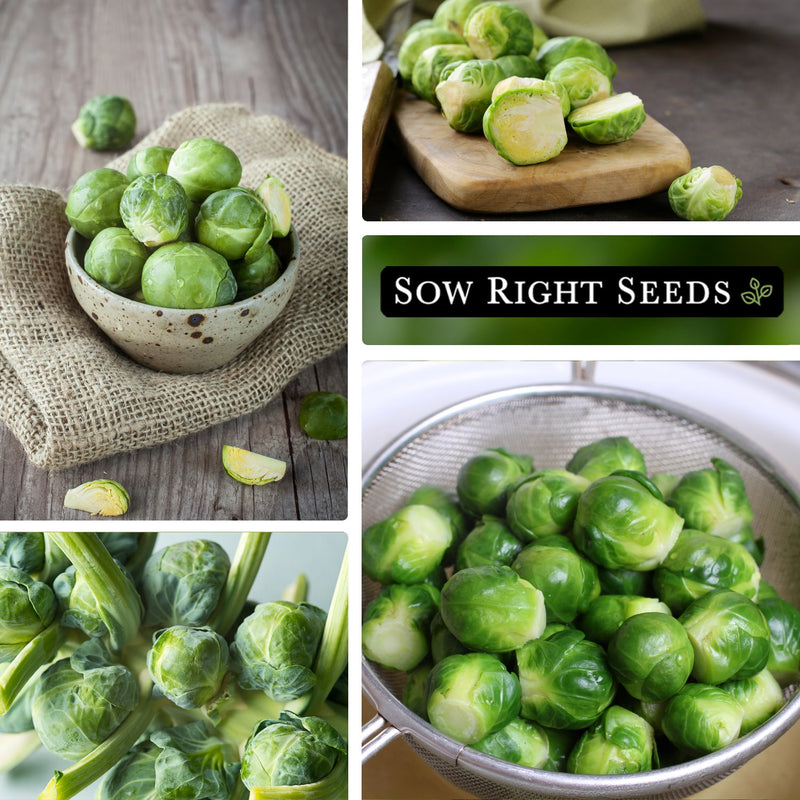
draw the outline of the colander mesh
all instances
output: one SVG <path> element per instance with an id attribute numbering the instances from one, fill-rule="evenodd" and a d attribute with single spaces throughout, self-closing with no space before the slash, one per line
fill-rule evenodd
<path id="1" fill-rule="evenodd" d="M 435 422 L 395 450 L 372 473 L 363 493 L 363 525 L 368 527 L 398 509 L 417 487 L 432 484 L 454 492 L 458 469 L 470 457 L 485 447 L 503 447 L 514 453 L 533 456 L 535 469 L 563 468 L 578 447 L 605 436 L 626 436 L 644 453 L 649 474 L 664 472 L 680 475 L 691 470 L 709 467 L 711 457 L 721 457 L 741 471 L 754 512 L 754 532 L 765 539 L 766 555 L 761 574 L 789 601 L 800 606 L 800 582 L 796 580 L 800 563 L 800 509 L 797 498 L 775 469 L 754 453 L 752 447 L 734 442 L 724 427 L 681 409 L 673 411 L 651 398 L 601 387 L 547 387 L 540 389 L 522 389 L 463 407 L 449 415 L 438 415 Z M 433 769 L 466 792 L 490 800 L 509 798 L 528 800 L 555 796 L 547 792 L 547 773 L 532 769 L 530 784 L 507 778 L 508 767 L 496 759 L 488 775 L 453 761 L 452 757 L 416 736 L 411 724 L 402 731 L 409 744 Z M 719 774 L 698 776 L 696 781 L 675 786 L 666 781 L 654 791 L 626 792 L 625 796 L 683 798 L 715 783 L 733 770 Z M 401 698 L 404 682 L 403 674 L 369 665 L 380 681 L 380 690 Z M 587 780 L 585 791 L 575 791 L 574 797 L 622 796 L 617 792 L 604 795 L 596 780 Z M 374 598 L 381 587 L 366 578 L 363 584 L 364 606 Z M 740 766 L 754 751 L 732 766 Z"/>

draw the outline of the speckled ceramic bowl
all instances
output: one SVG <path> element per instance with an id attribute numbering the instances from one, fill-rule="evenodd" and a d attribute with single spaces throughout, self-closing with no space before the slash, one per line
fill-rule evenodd
<path id="1" fill-rule="evenodd" d="M 71 228 L 66 240 L 66 263 L 71 288 L 81 307 L 92 319 L 123 351 L 140 364 L 157 370 L 175 373 L 198 373 L 212 370 L 232 360 L 263 332 L 281 312 L 288 302 L 296 281 L 298 245 L 296 234 L 293 227 L 288 236 L 272 242 L 284 268 L 277 281 L 259 293 L 245 300 L 218 307 L 188 310 L 156 307 L 130 299 L 107 290 L 88 275 L 81 266 L 89 242 Z"/>

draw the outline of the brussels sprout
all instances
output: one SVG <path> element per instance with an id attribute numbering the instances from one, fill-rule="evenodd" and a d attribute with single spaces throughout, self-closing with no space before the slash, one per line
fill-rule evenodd
<path id="1" fill-rule="evenodd" d="M 164 696 L 180 707 L 186 709 L 198 708 L 210 702 L 219 692 L 229 664 L 229 652 L 227 643 L 216 631 L 208 627 L 195 628 L 183 626 L 173 626 L 154 633 L 151 649 L 147 653 L 147 667 L 155 685 Z"/>
<path id="2" fill-rule="evenodd" d="M 120 725 L 139 702 L 139 690 L 137 682 L 130 670 L 123 666 L 112 662 L 109 652 L 99 639 L 91 639 L 79 645 L 70 657 L 55 662 L 44 671 L 36 684 L 31 709 L 34 726 L 44 746 L 52 752 L 66 759 L 77 760 L 86 755 L 103 742 Z"/>
<path id="3" fill-rule="evenodd" d="M 242 168 L 239 159 L 232 150 L 220 142 L 210 138 L 196 138 L 183 142 L 176 150 L 169 162 L 167 174 L 177 180 L 183 187 L 189 200 L 202 203 L 211 193 L 237 186 L 241 178 Z"/>
<path id="4" fill-rule="evenodd" d="M 284 477 L 286 470 L 286 462 L 236 447 L 228 445 L 222 445 L 222 464 L 226 473 L 235 480 L 241 483 L 249 485 L 263 485 L 280 480 Z"/>
<path id="5" fill-rule="evenodd" d="M 304 432 L 313 439 L 326 440 L 336 440 L 345 438 L 347 434 L 347 415 L 348 405 L 347 398 L 338 393 L 323 391 L 318 391 L 307 394 L 301 402 L 299 414 L 299 423 Z"/>
<path id="6" fill-rule="evenodd" d="M 57 604 L 53 591 L 47 584 L 33 579 L 26 573 L 14 567 L 0 567 L 0 661 L 10 661 L 38 634 L 52 622 L 56 614 Z"/>
<path id="7" fill-rule="evenodd" d="M 408 671 L 415 668 L 430 652 L 429 633 L 431 621 L 438 609 L 439 591 L 426 584 L 409 585 L 395 584 L 385 587 L 375 599 L 367 606 L 362 631 L 362 646 L 364 654 L 368 659 L 389 668 Z"/>
<path id="8" fill-rule="evenodd" d="M 538 88 L 546 90 L 555 95 L 559 98 L 561 104 L 562 114 L 565 117 L 569 114 L 571 107 L 570 99 L 566 89 L 560 84 L 534 77 L 523 77 L 511 76 L 500 81 L 495 87 L 492 93 L 492 99 L 493 101 L 503 93 L 517 89 L 532 88 Z"/>
<path id="9" fill-rule="evenodd" d="M 128 179 L 119 171 L 108 168 L 101 168 L 86 173 L 79 177 L 71 189 L 67 198 L 65 213 L 72 227 L 81 235 L 90 239 L 97 235 L 102 229 L 109 227 L 121 227 L 123 223 L 120 213 L 120 200 L 129 183 Z"/>
<path id="10" fill-rule="evenodd" d="M 603 47 L 596 42 L 582 37 L 574 36 L 550 38 L 539 47 L 537 58 L 544 71 L 548 72 L 565 59 L 575 57 L 583 57 L 592 61 L 610 78 L 614 78 L 618 69 Z"/>
<path id="11" fill-rule="evenodd" d="M 561 61 L 545 74 L 545 79 L 562 85 L 567 91 L 570 101 L 572 110 L 571 115 L 578 109 L 609 97 L 613 90 L 610 79 L 596 64 L 588 59 L 579 57 L 573 57 Z"/>
<path id="12" fill-rule="evenodd" d="M 130 181 L 147 174 L 160 173 L 166 174 L 170 160 L 176 148 L 155 145 L 145 148 L 132 155 L 127 168 L 126 175 Z"/>
<path id="13" fill-rule="evenodd" d="M 152 732 L 149 740 L 160 749 L 155 765 L 155 796 L 160 800 L 184 800 L 188 798 L 202 798 L 206 800 L 228 800 L 232 797 L 239 772 L 238 754 L 234 745 L 219 736 L 202 719 L 193 722 Z"/>
<path id="14" fill-rule="evenodd" d="M 486 565 L 509 566 L 522 548 L 522 543 L 511 532 L 503 520 L 499 518 L 490 516 L 484 516 L 466 537 L 459 547 L 456 562 L 456 569 L 461 570 L 466 568 Z"/>
<path id="15" fill-rule="evenodd" d="M 443 69 L 449 64 L 472 59 L 473 55 L 468 47 L 463 44 L 437 44 L 427 48 L 419 55 L 414 65 L 411 78 L 411 85 L 414 92 L 421 98 L 437 106 L 436 88 L 439 84 Z"/>
<path id="16" fill-rule="evenodd" d="M 471 11 L 477 6 L 484 2 L 484 0 L 443 0 L 436 9 L 433 15 L 432 22 L 439 27 L 453 31 L 459 35 L 463 35 L 464 24 Z"/>
<path id="17" fill-rule="evenodd" d="M 595 565 L 577 553 L 570 541 L 563 535 L 544 536 L 522 550 L 511 565 L 518 574 L 542 592 L 544 599 L 547 621 L 568 623 L 587 610 L 592 601 L 600 595 L 600 583 Z"/>
<path id="18" fill-rule="evenodd" d="M 639 570 L 653 569 L 662 562 L 673 546 L 683 525 L 683 520 L 673 509 L 663 503 L 657 488 L 641 473 L 621 471 L 607 477 L 598 479 L 582 494 L 578 504 L 573 536 L 576 546 L 598 565 L 614 569 L 621 568 Z"/>
<path id="19" fill-rule="evenodd" d="M 767 668 L 749 678 L 724 682 L 719 688 L 729 693 L 738 701 L 744 712 L 740 735 L 744 735 L 762 724 L 780 709 L 784 702 L 782 690 L 780 685 Z"/>
<path id="20" fill-rule="evenodd" d="M 518 716 L 520 709 L 520 685 L 516 675 L 508 671 L 499 659 L 487 653 L 452 654 L 437 664 L 430 673 L 429 680 L 427 712 L 430 723 L 442 733 L 465 744 L 474 744 L 501 729 Z"/>
<path id="21" fill-rule="evenodd" d="M 408 32 L 403 41 L 398 51 L 398 72 L 406 88 L 410 89 L 413 70 L 416 62 L 422 52 L 433 45 L 448 44 L 464 45 L 464 40 L 462 36 L 454 31 L 448 30 L 434 25 Z M 466 58 L 472 58 L 471 54 Z"/>
<path id="22" fill-rule="evenodd" d="M 599 566 L 598 571 L 602 594 L 622 594 L 644 596 L 652 596 L 652 573 L 626 569 L 610 569 Z"/>
<path id="23" fill-rule="evenodd" d="M 498 57 L 495 61 L 503 70 L 506 77 L 521 77 L 544 78 L 545 72 L 535 58 L 528 55 L 506 55 Z"/>
<path id="24" fill-rule="evenodd" d="M 684 530 L 660 567 L 654 571 L 653 584 L 657 596 L 669 606 L 673 614 L 679 615 L 694 600 L 713 589 L 722 588 L 732 590 L 752 599 L 756 596 L 760 578 L 760 572 L 755 561 L 743 546 L 714 535 L 700 531 Z"/>
<path id="25" fill-rule="evenodd" d="M 288 235 L 291 227 L 291 200 L 284 184 L 279 178 L 268 174 L 265 179 L 261 182 L 255 191 L 257 196 L 268 212 L 272 225 L 272 232 L 275 237 L 284 237 Z"/>
<path id="26" fill-rule="evenodd" d="M 149 247 L 156 247 L 177 240 L 186 229 L 189 221 L 187 197 L 180 183 L 168 175 L 160 173 L 153 173 L 136 178 L 125 190 L 120 201 L 120 214 L 125 225 L 138 240 Z"/>
<path id="27" fill-rule="evenodd" d="M 717 165 L 709 167 L 696 167 L 673 181 L 668 190 L 668 199 L 673 212 L 681 218 L 692 221 L 717 221 L 725 219 L 735 208 L 742 196 L 742 182 L 726 169 Z"/>
<path id="28" fill-rule="evenodd" d="M 143 573 L 141 591 L 146 611 L 144 624 L 155 627 L 170 627 L 176 625 L 201 626 L 207 623 L 218 603 L 230 569 L 230 560 L 225 550 L 216 542 L 197 539 L 170 545 L 157 551 L 148 560 Z"/>
<path id="29" fill-rule="evenodd" d="M 177 242 L 161 246 L 146 260 L 142 275 L 142 289 L 146 302 L 151 305 L 173 308 L 193 309 L 213 307 L 233 302 L 237 289 L 235 279 L 224 257 L 215 251 L 201 244 L 192 242 Z"/>
<path id="30" fill-rule="evenodd" d="M 408 499 L 407 505 L 420 504 L 430 506 L 439 512 L 450 524 L 452 532 L 452 541 L 450 547 L 444 556 L 443 563 L 452 563 L 455 559 L 458 548 L 470 529 L 471 522 L 459 505 L 457 497 L 439 487 L 431 486 L 423 486 L 414 491 Z"/>
<path id="31" fill-rule="evenodd" d="M 500 56 L 517 54 L 529 55 L 534 48 L 533 25 L 525 12 L 509 3 L 503 2 L 485 2 L 474 8 L 464 22 L 464 38 L 474 54 L 480 59 L 493 59 Z"/>
<path id="32" fill-rule="evenodd" d="M 545 86 L 531 86 L 508 91 L 497 97 L 488 108 L 483 119 L 483 133 L 501 156 L 514 165 L 527 165 L 544 162 L 558 156 L 566 145 L 567 137 L 562 108 L 560 99 Z"/>
<path id="33" fill-rule="evenodd" d="M 628 91 L 596 101 L 575 110 L 568 116 L 568 121 L 573 130 L 584 139 L 595 144 L 611 144 L 629 140 L 643 124 L 646 118 L 644 106 L 640 98 Z"/>
<path id="34" fill-rule="evenodd" d="M 481 130 L 484 113 L 491 103 L 492 90 L 497 83 L 505 78 L 505 73 L 500 65 L 491 60 L 473 60 L 460 61 L 446 77 L 442 73 L 441 82 L 435 87 L 435 95 L 445 117 L 452 128 L 458 131 L 468 133 Z"/>
<path id="35" fill-rule="evenodd" d="M 140 287 L 143 266 L 150 254 L 148 248 L 134 237 L 126 228 L 110 227 L 100 231 L 92 241 L 85 255 L 84 262 L 84 269 L 91 277 L 103 286 L 113 292 L 124 295 L 130 295 Z"/>
<path id="36" fill-rule="evenodd" d="M 787 601 L 777 597 L 768 597 L 758 600 L 758 605 L 766 620 L 770 634 L 770 651 L 767 667 L 781 686 L 787 686 L 800 680 L 800 611 Z"/>
<path id="37" fill-rule="evenodd" d="M 257 725 L 245 745 L 242 757 L 241 780 L 248 789 L 301 785 L 315 783 L 329 775 L 339 761 L 345 757 L 347 750 L 346 743 L 339 733 L 325 720 L 314 716 L 302 718 L 288 711 L 282 711 L 277 720 L 264 720 Z"/>
<path id="38" fill-rule="evenodd" d="M 514 455 L 501 448 L 493 448 L 482 451 L 465 462 L 461 467 L 457 476 L 456 489 L 462 507 L 476 518 L 484 515 L 503 516 L 509 491 L 518 480 L 531 472 L 533 468 L 531 457 Z"/>
<path id="39" fill-rule="evenodd" d="M 427 721 L 427 687 L 428 677 L 433 667 L 433 663 L 429 660 L 425 660 L 416 667 L 407 673 L 401 701 L 411 711 Z"/>
<path id="40" fill-rule="evenodd" d="M 430 650 L 432 662 L 435 664 L 442 660 L 448 656 L 468 652 L 468 650 L 449 629 L 445 624 L 442 618 L 440 611 L 438 609 L 430 621 Z"/>
<path id="41" fill-rule="evenodd" d="M 618 681 L 634 698 L 650 702 L 656 702 L 667 699 L 679 691 L 687 681 L 692 671 L 694 660 L 693 647 L 683 626 L 671 616 L 657 612 L 635 614 L 625 620 L 611 638 L 608 644 L 609 665 Z"/>
<path id="42" fill-rule="evenodd" d="M 514 533 L 525 541 L 532 541 L 540 537 L 565 533 L 572 528 L 577 508 L 578 499 L 590 482 L 586 479 L 563 470 L 549 469 L 535 473 L 515 486 L 509 497 L 506 510 L 509 525 Z"/>
<path id="43" fill-rule="evenodd" d="M 231 262 L 230 267 L 236 281 L 237 287 L 236 302 L 252 297 L 271 285 L 280 277 L 282 266 L 279 256 L 271 246 L 268 244 L 261 256 L 255 260 L 249 263 L 245 260 Z"/>
<path id="44" fill-rule="evenodd" d="M 579 626 L 587 638 L 605 647 L 623 622 L 629 618 L 642 613 L 659 613 L 671 616 L 669 607 L 656 598 L 632 595 L 602 594 L 591 602 L 586 612 L 580 619 Z"/>
<path id="45" fill-rule="evenodd" d="M 544 639 L 530 641 L 516 651 L 522 698 L 521 716 L 549 727 L 560 729 L 582 729 L 593 723 L 613 701 L 616 685 L 603 649 L 598 645 L 585 639 L 583 633 L 577 630 L 564 630 Z"/>
<path id="46" fill-rule="evenodd" d="M 627 437 L 619 436 L 599 439 L 581 447 L 574 453 L 567 465 L 566 469 L 579 475 L 593 482 L 601 478 L 606 477 L 619 470 L 629 470 L 646 474 L 644 455 L 633 445 Z"/>
<path id="47" fill-rule="evenodd" d="M 137 743 L 114 767 L 107 772 L 98 791 L 97 800 L 158 800 L 159 796 L 156 791 L 156 763 L 161 750 L 148 740 Z"/>
<path id="48" fill-rule="evenodd" d="M 271 699 L 283 701 L 299 698 L 311 690 L 317 681 L 311 669 L 320 641 L 327 614 L 317 606 L 304 602 L 272 601 L 256 605 L 254 611 L 238 626 L 231 649 L 232 661 L 241 686 L 246 689 L 262 689 Z"/>
<path id="49" fill-rule="evenodd" d="M 415 504 L 406 506 L 382 521 L 366 528 L 362 537 L 362 561 L 364 572 L 375 581 L 385 584 L 398 582 L 410 584 L 422 582 L 440 563 L 452 540 L 452 530 L 447 520 L 436 510 L 426 505 Z"/>
<path id="50" fill-rule="evenodd" d="M 618 705 L 613 705 L 584 733 L 570 754 L 568 761 L 568 771 L 572 773 L 605 775 L 610 774 L 623 774 L 647 771 L 652 768 L 655 745 L 654 731 L 651 725 L 640 716 Z"/>
<path id="51" fill-rule="evenodd" d="M 727 746 L 738 738 L 744 714 L 741 706 L 731 694 L 718 687 L 699 683 L 687 683 L 684 688 L 666 703 L 662 724 L 662 729 L 667 738 L 678 747 L 692 753 L 712 752 Z"/>
<path id="52" fill-rule="evenodd" d="M 679 622 L 684 626 L 695 651 L 695 659 L 692 675 L 698 682 L 716 685 L 729 680 L 751 677 L 762 670 L 767 664 L 770 651 L 770 632 L 764 615 L 755 603 L 742 595 L 729 590 L 718 589 L 705 594 L 690 605 L 679 618 Z"/>
<path id="53" fill-rule="evenodd" d="M 43 533 L 29 532 L 1 532 L 0 537 L 0 567 L 10 567 L 21 570 L 31 576 L 35 576 L 44 568 L 46 555 L 45 546 L 45 538 Z"/>
<path id="54" fill-rule="evenodd" d="M 508 652 L 541 635 L 545 627 L 546 617 L 544 598 L 541 591 L 522 578 L 508 566 L 480 566 L 458 571 L 447 582 L 441 592 L 441 616 L 448 628 L 467 647 L 493 653 Z"/>
<path id="55" fill-rule="evenodd" d="M 100 479 L 84 483 L 66 492 L 63 504 L 65 508 L 80 510 L 94 515 L 107 516 L 118 516 L 127 513 L 130 501 L 130 497 L 124 487 L 116 481 Z"/>
<path id="56" fill-rule="evenodd" d="M 541 769 L 546 768 L 550 758 L 550 745 L 547 731 L 541 726 L 531 721 L 517 717 L 509 722 L 505 727 L 473 744 L 474 749 L 509 762 L 532 768 Z"/>
<path id="57" fill-rule="evenodd" d="M 667 701 L 665 700 L 652 702 L 639 700 L 632 697 L 623 690 L 619 690 L 615 701 L 637 714 L 649 723 L 657 734 L 661 734 L 663 717 Z M 662 761 L 659 766 L 666 766 Z"/>
<path id="58" fill-rule="evenodd" d="M 196 235 L 199 242 L 213 249 L 229 260 L 243 259 L 261 233 L 267 221 L 269 234 L 266 238 L 268 242 L 272 232 L 271 221 L 264 207 L 252 192 L 239 186 L 218 191 L 209 195 L 202 203 L 195 222 Z"/>
<path id="59" fill-rule="evenodd" d="M 92 98 L 83 105 L 71 127 L 72 132 L 79 144 L 83 147 L 96 150 L 118 150 L 124 148 L 133 138 L 136 127 L 136 116 L 130 101 L 123 97 L 115 95 L 103 95 Z"/>
<path id="60" fill-rule="evenodd" d="M 62 611 L 61 623 L 65 626 L 78 629 L 88 636 L 94 638 L 104 638 L 108 636 L 113 650 L 120 650 L 125 643 L 130 622 L 127 617 L 121 618 L 116 612 L 116 608 L 98 599 L 95 593 L 95 576 L 83 571 L 79 572 L 71 564 L 65 571 L 56 577 L 53 583 L 53 589 L 59 601 Z M 138 600 L 139 596 L 130 575 L 120 562 L 116 561 L 122 575 L 121 580 L 126 584 L 129 594 Z M 133 623 L 137 628 L 143 614 L 142 602 L 138 602 L 135 609 L 136 617 Z"/>

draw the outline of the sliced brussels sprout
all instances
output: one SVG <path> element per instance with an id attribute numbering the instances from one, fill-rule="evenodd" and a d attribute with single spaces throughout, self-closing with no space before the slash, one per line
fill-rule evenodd
<path id="1" fill-rule="evenodd" d="M 520 685 L 516 675 L 508 671 L 498 658 L 487 653 L 467 653 L 449 656 L 437 664 L 430 673 L 429 680 L 427 712 L 430 723 L 445 735 L 465 744 L 473 744 L 500 730 L 518 716 L 520 709 Z"/>
<path id="2" fill-rule="evenodd" d="M 719 688 L 731 694 L 740 704 L 744 712 L 740 735 L 744 735 L 764 723 L 784 705 L 783 693 L 780 685 L 768 668 L 749 678 L 724 682 Z"/>
<path id="3" fill-rule="evenodd" d="M 238 186 L 242 172 L 241 162 L 232 150 L 220 142 L 211 138 L 194 138 L 181 143 L 171 158 L 168 167 L 167 174 L 176 179 L 183 187 L 189 200 L 196 202 L 202 202 L 213 192 Z"/>
<path id="4" fill-rule="evenodd" d="M 538 769 L 546 768 L 550 760 L 550 743 L 546 729 L 534 722 L 517 717 L 501 729 L 473 744 L 472 748 L 506 761 L 528 767 Z"/>
<path id="5" fill-rule="evenodd" d="M 252 192 L 241 187 L 234 187 L 213 192 L 202 203 L 195 221 L 195 229 L 197 240 L 232 261 L 242 259 L 266 229 L 265 245 L 272 236 L 271 220 L 262 204 Z"/>
<path id="6" fill-rule="evenodd" d="M 697 682 L 715 685 L 731 680 L 752 677 L 767 666 L 770 652 L 770 632 L 765 616 L 755 603 L 742 595 L 726 589 L 717 589 L 706 594 L 693 602 L 678 619 L 684 627 L 695 651 L 695 659 L 692 674 Z"/>
<path id="7" fill-rule="evenodd" d="M 612 144 L 629 140 L 644 123 L 646 116 L 643 101 L 631 92 L 624 92 L 585 105 L 571 112 L 568 121 L 573 130 L 584 139 L 595 144 Z"/>
<path id="8" fill-rule="evenodd" d="M 491 102 L 492 90 L 497 82 L 504 79 L 505 74 L 501 66 L 492 60 L 472 60 L 459 62 L 444 80 L 444 72 L 441 81 L 436 87 L 435 96 L 450 127 L 461 132 L 470 133 L 481 130 L 483 115 Z"/>
<path id="9" fill-rule="evenodd" d="M 58 606 L 53 590 L 47 584 L 35 580 L 22 570 L 12 567 L 0 567 L 0 661 L 11 661 L 32 639 L 49 625 L 55 617 Z"/>
<path id="10" fill-rule="evenodd" d="M 460 35 L 463 35 L 464 23 L 472 10 L 486 0 L 444 0 L 437 7 L 433 15 L 432 22 L 436 26 L 450 30 Z"/>
<path id="11" fill-rule="evenodd" d="M 537 59 L 547 73 L 560 62 L 570 57 L 583 57 L 592 61 L 612 80 L 618 71 L 616 65 L 610 58 L 605 50 L 600 44 L 584 37 L 572 36 L 551 37 L 543 43 L 538 50 Z"/>
<path id="12" fill-rule="evenodd" d="M 299 414 L 299 424 L 303 431 L 313 439 L 324 440 L 336 440 L 346 438 L 348 427 L 348 402 L 346 397 L 338 393 L 325 391 L 318 391 L 307 394 L 301 402 Z"/>
<path id="13" fill-rule="evenodd" d="M 498 57 L 495 61 L 503 70 L 506 77 L 523 77 L 544 78 L 545 72 L 533 56 L 525 55 L 520 55 L 507 55 Z"/>
<path id="14" fill-rule="evenodd" d="M 126 228 L 141 242 L 149 247 L 155 247 L 177 240 L 188 227 L 188 200 L 181 184 L 176 180 L 165 174 L 153 173 L 136 178 L 125 190 L 120 201 L 120 214 Z"/>
<path id="15" fill-rule="evenodd" d="M 562 85 L 536 77 L 525 77 L 511 76 L 500 81 L 495 87 L 492 94 L 493 101 L 506 92 L 522 88 L 533 88 L 538 87 L 549 91 L 558 96 L 561 103 L 562 113 L 565 118 L 569 114 L 571 107 L 569 96 L 566 89 Z"/>
<path id="16" fill-rule="evenodd" d="M 527 165 L 545 162 L 559 155 L 566 145 L 567 137 L 561 100 L 545 86 L 531 86 L 508 91 L 497 97 L 488 108 L 483 119 L 483 133 L 501 156 L 514 165 Z"/>
<path id="17" fill-rule="evenodd" d="M 272 222 L 272 229 L 274 237 L 284 237 L 288 235 L 291 227 L 291 200 L 288 192 L 283 182 L 275 176 L 269 175 L 260 183 L 256 190 L 256 194 L 268 212 Z"/>
<path id="18" fill-rule="evenodd" d="M 418 56 L 413 69 L 411 83 L 413 91 L 421 98 L 434 105 L 438 105 L 436 90 L 441 78 L 442 72 L 447 65 L 456 62 L 461 62 L 473 58 L 471 51 L 465 44 L 437 44 L 426 49 Z"/>
<path id="19" fill-rule="evenodd" d="M 442 588 L 440 612 L 446 626 L 468 648 L 494 653 L 509 652 L 540 636 L 546 624 L 546 614 L 543 594 L 508 566 L 481 566 L 457 571 Z"/>
<path id="20" fill-rule="evenodd" d="M 593 600 L 579 622 L 579 627 L 585 634 L 587 638 L 605 647 L 623 622 L 634 615 L 645 613 L 660 613 L 671 616 L 669 607 L 656 598 L 632 595 L 614 594 L 602 594 Z"/>
<path id="21" fill-rule="evenodd" d="M 766 620 L 770 634 L 770 651 L 767 667 L 780 684 L 784 687 L 797 682 L 800 678 L 800 612 L 794 605 L 776 596 L 772 597 L 759 598 L 758 605 Z"/>
<path id="22" fill-rule="evenodd" d="M 83 147 L 96 150 L 121 150 L 133 139 L 136 127 L 136 116 L 132 104 L 124 97 L 109 94 L 95 97 L 86 102 L 81 108 L 77 118 L 71 126 L 72 132 L 79 144 Z"/>
<path id="23" fill-rule="evenodd" d="M 406 88 L 410 89 L 413 70 L 416 62 L 422 52 L 433 45 L 446 44 L 464 45 L 464 39 L 459 33 L 435 25 L 431 25 L 408 32 L 403 41 L 398 51 L 398 72 Z"/>
<path id="24" fill-rule="evenodd" d="M 171 157 L 176 148 L 155 145 L 142 149 L 132 155 L 127 168 L 126 175 L 130 181 L 147 174 L 160 173 L 166 174 Z"/>
<path id="25" fill-rule="evenodd" d="M 95 237 L 86 252 L 84 259 L 84 269 L 91 277 L 107 289 L 118 294 L 130 295 L 140 287 L 143 266 L 150 254 L 150 250 L 125 228 L 116 227 L 102 229 Z"/>
<path id="26" fill-rule="evenodd" d="M 429 630 L 432 618 L 438 611 L 439 593 L 435 588 L 427 584 L 408 585 L 394 584 L 385 587 L 367 607 L 362 628 L 362 650 L 368 659 L 389 668 L 407 671 L 415 668 L 429 654 L 430 646 Z"/>
<path id="27" fill-rule="evenodd" d="M 484 515 L 502 516 L 505 510 L 508 494 L 514 484 L 533 470 L 533 463 L 531 457 L 514 455 L 502 448 L 492 448 L 480 452 L 462 464 L 457 477 L 456 488 L 460 503 L 466 512 L 478 518 Z"/>
<path id="28" fill-rule="evenodd" d="M 717 221 L 725 219 L 735 208 L 742 196 L 742 182 L 726 169 L 718 165 L 708 167 L 696 167 L 673 181 L 668 190 L 668 199 L 673 212 L 681 218 L 692 221 Z"/>
<path id="29" fill-rule="evenodd" d="M 591 60 L 579 57 L 573 57 L 561 61 L 546 73 L 545 79 L 562 85 L 566 90 L 569 97 L 572 110 L 571 114 L 582 107 L 607 98 L 612 94 L 613 90 L 610 78 Z"/>
<path id="30" fill-rule="evenodd" d="M 619 705 L 612 705 L 581 737 L 568 757 L 568 771 L 572 773 L 604 775 L 643 772 L 652 769 L 655 746 L 655 739 L 653 727 L 642 717 Z"/>
<path id="31" fill-rule="evenodd" d="M 117 170 L 106 168 L 100 168 L 83 174 L 77 180 L 68 194 L 65 212 L 72 227 L 81 235 L 90 239 L 96 236 L 102 229 L 110 227 L 122 227 L 123 223 L 120 213 L 120 200 L 129 183 L 127 177 Z"/>
<path id="32" fill-rule="evenodd" d="M 744 715 L 742 707 L 732 695 L 721 688 L 701 683 L 687 683 L 665 706 L 662 727 L 663 732 L 670 741 L 678 747 L 691 753 L 700 753 L 716 751 L 734 742 L 739 736 Z"/>
<path id="33" fill-rule="evenodd" d="M 236 302 L 252 297 L 274 283 L 280 276 L 282 269 L 281 261 L 275 250 L 268 244 L 260 257 L 250 262 L 245 259 L 229 263 L 237 285 Z"/>
<path id="34" fill-rule="evenodd" d="M 534 474 L 516 484 L 508 499 L 506 513 L 511 530 L 524 541 L 533 541 L 540 537 L 566 533 L 572 528 L 580 496 L 591 483 L 586 479 L 563 470 L 549 469 Z"/>
<path id="35" fill-rule="evenodd" d="M 630 470 L 646 474 L 646 468 L 643 454 L 633 445 L 626 436 L 601 438 L 579 448 L 573 455 L 565 468 L 593 482 L 601 478 L 606 477 L 619 470 Z"/>
<path id="36" fill-rule="evenodd" d="M 486 515 L 482 518 L 464 539 L 459 548 L 456 560 L 456 570 L 486 565 L 509 566 L 522 548 L 522 543 L 510 530 L 502 519 Z"/>
<path id="37" fill-rule="evenodd" d="M 146 302 L 151 305 L 172 308 L 195 309 L 213 307 L 230 303 L 234 300 L 237 289 L 235 279 L 225 258 L 212 249 L 196 242 L 175 242 L 163 246 L 154 251 L 145 263 L 142 275 L 142 290 Z"/>
<path id="38" fill-rule="evenodd" d="M 129 508 L 130 498 L 128 493 L 121 484 L 112 480 L 100 479 L 87 482 L 67 491 L 64 500 L 64 508 L 84 511 L 93 515 L 108 516 L 117 516 L 125 514 Z"/>
<path id="39" fill-rule="evenodd" d="M 226 473 L 235 480 L 241 483 L 249 485 L 263 485 L 281 480 L 285 474 L 287 465 L 284 461 L 266 456 L 238 447 L 223 444 L 222 451 L 222 464 Z"/>
<path id="40" fill-rule="evenodd" d="M 485 2 L 475 7 L 465 20 L 463 32 L 466 41 L 475 56 L 482 59 L 493 59 L 500 56 L 517 54 L 529 55 L 534 48 L 534 39 L 533 24 L 525 12 L 510 3 L 502 2 Z"/>

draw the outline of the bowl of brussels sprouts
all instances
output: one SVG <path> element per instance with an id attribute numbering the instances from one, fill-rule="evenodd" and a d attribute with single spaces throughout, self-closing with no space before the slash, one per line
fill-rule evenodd
<path id="1" fill-rule="evenodd" d="M 363 487 L 363 683 L 379 715 L 370 725 L 364 759 L 401 732 L 414 750 L 451 782 L 481 798 L 683 797 L 714 783 L 772 743 L 800 718 L 800 589 L 794 577 L 800 560 L 800 501 L 797 489 L 758 447 L 711 418 L 644 394 L 584 383 L 511 389 L 463 402 L 420 423 L 385 450 L 366 471 Z"/>
<path id="2" fill-rule="evenodd" d="M 167 372 L 194 373 L 211 370 L 231 361 L 268 328 L 288 303 L 297 279 L 298 239 L 291 221 L 291 203 L 283 183 L 275 176 L 267 176 L 255 190 L 240 186 L 241 165 L 236 154 L 217 140 L 202 138 L 185 141 L 177 149 L 155 146 L 133 154 L 126 174 L 110 168 L 95 169 L 78 178 L 67 198 L 66 214 L 71 226 L 66 242 L 66 263 L 70 286 L 81 308 L 119 348 L 142 365 Z"/>

